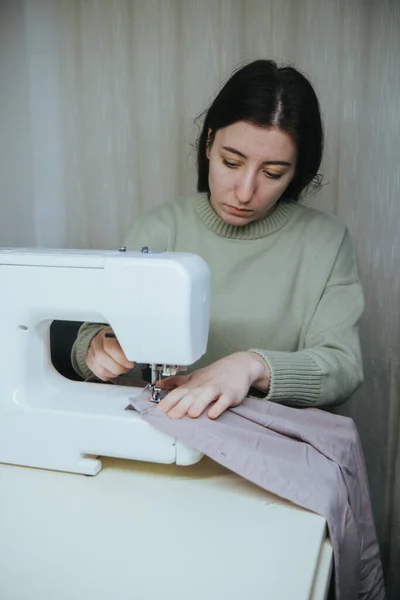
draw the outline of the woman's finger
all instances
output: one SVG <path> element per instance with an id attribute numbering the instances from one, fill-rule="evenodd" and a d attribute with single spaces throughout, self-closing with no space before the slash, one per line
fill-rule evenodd
<path id="1" fill-rule="evenodd" d="M 218 386 L 214 385 L 210 385 L 208 386 L 200 387 L 193 389 L 188 389 L 186 394 L 181 399 L 167 414 L 169 418 L 175 419 L 179 419 L 187 415 L 192 418 L 196 418 L 200 416 L 208 406 L 218 398 L 220 394 L 220 390 Z"/>
<path id="2" fill-rule="evenodd" d="M 112 379 L 116 377 L 114 373 L 105 368 L 100 365 L 96 359 L 95 354 L 89 350 L 86 360 L 86 363 L 88 367 L 95 376 L 102 381 L 107 381 Z"/>
<path id="3" fill-rule="evenodd" d="M 98 336 L 96 336 L 90 345 L 87 357 L 87 363 L 89 367 L 99 378 L 110 378 L 106 372 L 110 373 L 112 378 L 130 370 L 117 363 L 103 348 L 102 344 L 99 344 Z M 91 368 L 89 363 L 93 364 L 97 370 L 97 373 Z M 99 375 L 100 371 L 103 371 L 103 377 Z"/>
<path id="4" fill-rule="evenodd" d="M 189 390 L 184 387 L 177 387 L 177 388 L 168 393 L 158 404 L 158 406 L 163 412 L 167 413 L 175 407 L 187 393 Z"/>
<path id="5" fill-rule="evenodd" d="M 115 344 L 104 344 L 104 349 L 109 356 L 119 365 L 124 369 L 128 369 L 129 372 L 136 364 L 132 361 L 127 359 L 123 351 L 122 350 L 121 346 L 114 343 Z"/>
<path id="6" fill-rule="evenodd" d="M 208 412 L 208 417 L 212 419 L 217 418 L 231 406 L 233 405 L 233 401 L 229 396 L 222 394 L 218 399 L 216 403 L 212 406 Z"/>
<path id="7" fill-rule="evenodd" d="M 118 374 L 128 371 L 133 368 L 135 363 L 127 359 L 118 341 L 115 337 L 111 339 L 105 336 L 112 331 L 110 328 L 106 328 L 98 333 L 93 339 L 90 346 L 94 352 L 97 360 L 104 368 L 114 371 L 111 367 L 111 363 L 107 360 L 109 356 L 118 367 Z"/>
<path id="8" fill-rule="evenodd" d="M 156 385 L 163 389 L 173 389 L 182 385 L 185 385 L 191 379 L 192 375 L 190 374 L 183 376 L 173 376 L 167 377 L 156 382 Z"/>
<path id="9" fill-rule="evenodd" d="M 110 372 L 115 376 L 120 375 L 129 371 L 129 370 L 118 363 L 107 353 L 102 350 L 95 353 L 95 358 L 98 364 L 101 368 L 105 369 Z"/>
<path id="10" fill-rule="evenodd" d="M 221 395 L 221 391 L 219 386 L 215 385 L 207 385 L 199 389 L 199 394 L 195 401 L 192 404 L 188 411 L 188 415 L 192 418 L 198 418 L 205 410 L 210 404 L 218 400 Z"/>
<path id="11" fill-rule="evenodd" d="M 104 341 L 104 349 L 107 354 L 118 364 L 125 369 L 131 370 L 135 365 L 134 361 L 129 361 L 126 357 L 121 347 L 117 341 L 113 339 L 106 338 Z"/>
<path id="12" fill-rule="evenodd" d="M 196 390 L 187 390 L 187 392 L 181 399 L 172 409 L 167 412 L 167 416 L 172 419 L 179 419 L 183 417 L 189 413 L 189 411 L 198 398 L 199 390 L 195 389 Z"/>

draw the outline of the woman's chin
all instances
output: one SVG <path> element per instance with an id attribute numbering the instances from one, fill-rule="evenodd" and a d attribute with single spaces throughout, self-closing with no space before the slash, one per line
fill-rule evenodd
<path id="1" fill-rule="evenodd" d="M 237 216 L 228 214 L 229 215 L 224 215 L 222 218 L 225 222 L 231 225 L 238 226 L 244 226 L 252 222 L 253 219 L 246 217 Z"/>
<path id="2" fill-rule="evenodd" d="M 220 218 L 228 224 L 236 226 L 242 226 L 246 225 L 250 223 L 254 220 L 254 214 L 249 214 L 237 215 L 232 213 L 229 209 L 222 206 L 217 208 L 213 207 L 215 212 L 217 213 Z"/>

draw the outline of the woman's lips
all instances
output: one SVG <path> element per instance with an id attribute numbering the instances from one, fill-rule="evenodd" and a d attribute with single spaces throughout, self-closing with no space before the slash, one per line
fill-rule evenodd
<path id="1" fill-rule="evenodd" d="M 225 207 L 232 213 L 239 216 L 247 216 L 253 212 L 252 210 L 246 209 L 240 209 L 236 207 L 226 204 L 225 203 Z"/>

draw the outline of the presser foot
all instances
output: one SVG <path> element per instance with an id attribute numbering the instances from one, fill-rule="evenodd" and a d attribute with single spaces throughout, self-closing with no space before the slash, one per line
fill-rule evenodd
<path id="1" fill-rule="evenodd" d="M 187 371 L 187 366 L 171 365 L 163 364 L 165 365 L 151 364 L 151 384 L 149 384 L 149 388 L 151 392 L 151 402 L 158 403 L 167 395 L 170 390 L 162 388 L 156 385 L 156 382 L 161 380 L 164 377 L 170 377 L 176 375 L 178 372 Z"/>
<path id="2" fill-rule="evenodd" d="M 151 395 L 150 401 L 157 404 L 172 390 L 168 389 L 163 389 L 158 386 L 154 384 L 148 384 L 144 389 L 142 393 L 146 392 L 148 390 L 150 391 Z M 134 410 L 133 406 L 129 403 L 125 408 L 125 410 Z"/>
<path id="3" fill-rule="evenodd" d="M 159 404 L 158 403 L 169 393 L 170 389 L 164 389 L 159 387 L 154 384 L 150 384 L 151 396 L 151 402 Z"/>

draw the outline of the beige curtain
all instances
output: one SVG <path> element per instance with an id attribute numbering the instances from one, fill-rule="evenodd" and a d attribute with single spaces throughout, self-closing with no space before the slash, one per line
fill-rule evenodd
<path id="1" fill-rule="evenodd" d="M 309 202 L 346 220 L 352 232 L 367 303 L 361 331 L 365 360 L 365 385 L 341 411 L 355 419 L 362 437 L 370 479 L 373 503 L 391 599 L 400 599 L 400 473 L 399 434 L 400 384 L 400 268 L 399 264 L 400 182 L 400 2 L 391 0 L 64 0 L 62 7 L 63 36 L 62 69 L 63 116 L 66 134 L 66 175 L 67 245 L 86 247 L 118 247 L 138 214 L 195 188 L 194 142 L 198 131 L 193 120 L 205 107 L 235 66 L 260 56 L 293 63 L 312 78 L 321 102 L 326 129 L 326 149 L 323 170 L 326 186 Z"/>

